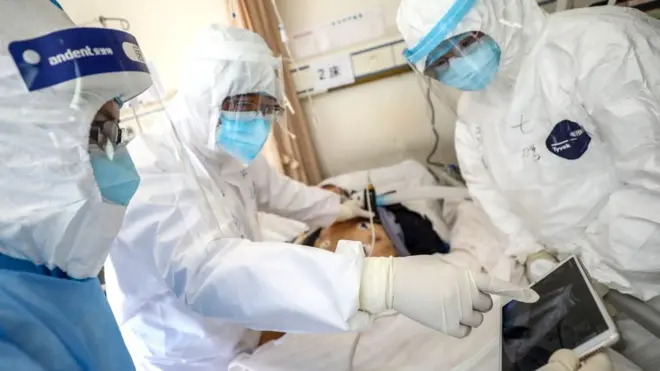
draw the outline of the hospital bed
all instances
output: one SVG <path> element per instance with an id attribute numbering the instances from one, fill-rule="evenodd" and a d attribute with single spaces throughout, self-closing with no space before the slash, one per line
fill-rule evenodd
<path id="1" fill-rule="evenodd" d="M 287 334 L 283 338 L 264 345 L 251 355 L 243 355 L 236 360 L 230 370 L 253 370 L 257 371 L 274 370 L 351 370 L 350 365 L 356 370 L 450 370 L 463 363 L 463 359 L 473 359 L 474 349 L 481 349 L 485 360 L 497 352 L 497 341 L 484 335 L 496 331 L 499 327 L 498 316 L 488 315 L 483 326 L 476 330 L 474 338 L 479 344 L 455 339 L 425 328 L 402 316 L 392 313 L 376 319 L 374 325 L 358 337 L 356 333 L 314 335 L 300 334 Z M 471 254 L 476 254 L 479 246 L 485 252 L 481 257 L 485 265 L 496 266 L 503 255 L 490 248 L 498 245 L 487 224 L 482 223 L 470 202 L 446 202 L 435 200 L 416 200 L 404 202 L 404 206 L 429 218 L 437 234 L 444 240 L 462 240 L 471 252 L 456 255 L 457 264 L 481 266 L 476 259 L 471 258 Z M 393 166 L 343 175 L 326 180 L 322 184 L 334 184 L 343 188 L 357 190 L 365 188 L 370 179 L 379 193 L 435 185 L 435 178 L 417 161 L 405 161 Z M 262 214 L 260 218 L 265 239 L 288 240 L 307 229 L 304 224 L 291 221 L 272 215 Z M 487 237 L 479 244 L 470 242 L 480 232 Z M 450 228 L 457 223 L 462 225 L 457 228 Z M 440 351 L 451 348 L 450 352 Z"/>
<path id="2" fill-rule="evenodd" d="M 278 340 L 265 344 L 253 353 L 240 355 L 230 367 L 230 371 L 262 371 L 381 370 L 385 371 L 428 370 L 495 371 L 499 369 L 499 347 L 500 325 L 499 310 L 494 310 L 486 315 L 483 325 L 473 331 L 472 335 L 465 339 L 456 339 L 426 328 L 398 314 L 391 313 L 378 317 L 370 328 L 359 335 L 354 333 L 330 334 L 288 334 Z M 522 282 L 523 269 L 504 255 L 500 241 L 501 237 L 492 227 L 483 213 L 470 200 L 421 200 L 405 202 L 403 206 L 430 218 L 438 235 L 446 241 L 451 241 L 452 252 L 443 257 L 454 264 L 474 269 L 484 269 L 501 278 L 515 282 Z M 365 188 L 370 179 L 379 193 L 436 184 L 433 177 L 420 163 L 413 161 L 405 161 L 392 166 L 343 175 L 326 180 L 323 184 L 334 184 L 344 188 L 357 190 Z M 283 241 L 291 239 L 308 228 L 303 224 L 264 213 L 261 217 L 264 239 Z M 613 353 L 617 366 L 617 371 L 634 371 L 640 369 L 617 354 Z"/>

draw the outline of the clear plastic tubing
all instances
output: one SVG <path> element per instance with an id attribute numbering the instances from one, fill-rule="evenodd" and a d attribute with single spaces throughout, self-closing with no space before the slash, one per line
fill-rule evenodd
<path id="1" fill-rule="evenodd" d="M 434 199 L 442 199 L 448 201 L 459 201 L 471 198 L 467 189 L 468 188 L 458 187 L 430 186 L 401 190 L 403 191 L 377 196 L 377 206 L 385 206 L 410 201 L 416 201 Z"/>

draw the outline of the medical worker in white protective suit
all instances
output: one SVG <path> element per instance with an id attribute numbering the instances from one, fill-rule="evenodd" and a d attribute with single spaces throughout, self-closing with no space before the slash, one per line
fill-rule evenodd
<path id="1" fill-rule="evenodd" d="M 278 63 L 262 38 L 248 30 L 213 26 L 203 32 L 186 55 L 188 59 L 181 84 L 170 111 L 175 129 L 135 139 L 130 146 L 142 180 L 112 251 L 106 274 L 108 297 L 136 366 L 142 370 L 225 370 L 238 353 L 255 349 L 260 333 L 248 329 L 294 332 L 326 332 L 354 330 L 367 325 L 370 315 L 393 308 L 421 323 L 454 336 L 465 336 L 471 327 L 478 326 L 493 303 L 485 293 L 506 291 L 534 300 L 535 293 L 448 265 L 436 257 L 389 259 L 364 258 L 362 246 L 357 242 L 337 253 L 283 243 L 261 242 L 256 210 L 265 210 L 322 227 L 341 217 L 338 196 L 296 182 L 273 172 L 258 154 L 281 110 L 282 92 L 277 76 Z"/>
<path id="2" fill-rule="evenodd" d="M 0 176 L 0 369 L 21 371 L 64 370 L 134 370 L 133 364 L 97 277 L 121 226 L 126 206 L 139 183 L 137 172 L 121 140 L 121 132 L 118 126 L 119 102 L 137 96 L 151 85 L 151 78 L 136 41 L 132 35 L 118 30 L 76 27 L 54 0 L 2 0 L 0 4 Z"/>
<path id="3" fill-rule="evenodd" d="M 399 9 L 398 26 L 408 46 L 405 56 L 434 88 L 446 85 L 464 91 L 458 105 L 455 144 L 462 172 L 471 193 L 497 227 L 508 236 L 507 253 L 524 262 L 529 255 L 545 249 L 560 255 L 579 254 L 592 277 L 613 288 L 647 301 L 660 293 L 660 177 L 659 148 L 660 118 L 660 22 L 632 8 L 602 7 L 572 10 L 548 15 L 532 0 L 403 0 Z"/>
<path id="4" fill-rule="evenodd" d="M 399 8 L 398 25 L 409 47 L 405 55 L 434 85 L 443 84 L 465 91 L 459 103 L 456 133 L 456 148 L 462 171 L 471 193 L 498 227 L 510 237 L 507 252 L 523 261 L 528 255 L 544 249 L 562 254 L 579 253 L 592 276 L 610 287 L 648 301 L 660 293 L 660 163 L 660 22 L 634 9 L 608 6 L 573 10 L 548 15 L 532 0 L 404 0 Z"/>

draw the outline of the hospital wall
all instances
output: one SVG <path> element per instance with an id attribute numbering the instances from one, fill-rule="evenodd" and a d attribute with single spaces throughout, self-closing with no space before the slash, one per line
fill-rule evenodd
<path id="1" fill-rule="evenodd" d="M 328 176 L 391 164 L 409 158 L 414 158 L 423 162 L 430 151 L 433 144 L 430 113 L 423 88 L 415 75 L 410 72 L 400 75 L 336 91 L 314 96 L 313 103 L 306 99 L 302 100 L 308 115 L 315 145 L 323 173 Z M 385 18 L 386 32 L 383 42 L 400 39 L 395 23 L 396 11 L 400 0 L 276 0 L 287 34 L 292 35 L 356 12 L 381 11 Z M 456 162 L 453 147 L 453 112 L 436 103 L 436 126 L 440 135 L 440 144 L 436 161 Z M 303 65 L 310 60 L 301 60 L 299 65 Z M 338 49 L 329 54 L 344 52 Z"/>
<path id="2" fill-rule="evenodd" d="M 409 73 L 318 96 L 312 104 L 306 100 L 304 105 L 311 123 L 314 143 L 325 176 L 332 176 L 348 172 L 389 165 L 413 158 L 423 163 L 431 150 L 434 140 L 431 124 L 431 116 L 426 99 L 425 93 L 415 75 Z M 455 163 L 453 136 L 455 115 L 447 105 L 435 104 L 436 116 L 435 123 L 439 136 L 439 146 L 435 160 L 447 163 Z"/>

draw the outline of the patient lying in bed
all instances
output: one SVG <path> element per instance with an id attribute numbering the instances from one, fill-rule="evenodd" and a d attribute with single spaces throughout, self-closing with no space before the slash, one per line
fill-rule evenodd
<path id="1" fill-rule="evenodd" d="M 293 242 L 297 244 L 315 247 L 335 252 L 339 240 L 348 240 L 361 242 L 365 248 L 365 255 L 376 257 L 386 257 L 403 255 L 395 247 L 392 239 L 379 219 L 374 219 L 373 236 L 369 219 L 356 218 L 351 220 L 335 223 L 328 227 L 309 231 L 298 236 Z M 434 230 L 429 220 L 416 213 L 411 211 L 400 205 L 388 206 L 388 212 L 393 214 L 396 221 L 403 230 L 403 243 L 406 247 L 403 254 L 417 255 L 448 252 L 449 248 L 447 244 L 443 242 Z M 260 341 L 259 345 L 281 338 L 285 333 L 273 332 L 263 332 Z M 334 185 L 324 185 L 323 188 L 338 194 L 344 199 L 350 196 L 348 191 Z M 372 247 L 372 237 L 374 242 Z"/>
<path id="2" fill-rule="evenodd" d="M 393 314 L 375 318 L 373 324 L 359 334 L 351 333 L 319 334 L 299 334 L 263 333 L 260 347 L 250 354 L 239 355 L 229 369 L 233 371 L 321 371 L 330 370 L 345 371 L 350 369 L 362 371 L 370 370 L 393 371 L 411 370 L 420 371 L 462 369 L 472 371 L 488 371 L 497 370 L 499 321 L 498 312 L 494 310 L 486 316 L 484 324 L 467 339 L 456 339 L 426 328 L 398 314 Z M 506 275 L 499 278 L 515 280 L 509 273 L 517 271 L 499 263 L 513 263 L 508 259 L 503 259 L 503 250 L 482 213 L 471 201 L 450 206 L 453 217 L 445 219 L 451 232 L 451 253 L 441 255 L 449 263 L 475 270 L 486 269 L 490 271 L 501 266 Z M 429 204 L 406 204 L 401 210 L 393 209 L 401 215 L 397 222 L 405 221 L 402 230 L 413 230 L 408 225 L 427 225 L 414 233 L 404 233 L 405 244 L 410 254 L 431 254 L 430 247 L 448 250 L 448 247 L 429 224 L 429 220 L 438 220 Z M 299 242 L 334 252 L 338 240 L 345 238 L 371 243 L 371 233 L 367 220 L 355 220 L 345 223 L 338 223 L 320 231 L 309 231 L 295 240 Z M 378 239 L 372 250 L 372 255 L 385 256 L 398 256 L 399 252 L 382 224 L 375 224 Z M 435 243 L 425 242 L 427 233 L 435 238 Z M 387 174 L 400 174 L 396 170 Z"/>
<path id="3" fill-rule="evenodd" d="M 308 231 L 294 239 L 293 243 L 320 248 L 334 252 L 339 240 L 349 240 L 362 242 L 365 247 L 365 254 L 376 257 L 401 256 L 445 253 L 449 252 L 449 246 L 436 232 L 432 223 L 427 217 L 407 208 L 399 203 L 382 208 L 378 208 L 374 218 L 374 237 L 372 233 L 369 219 L 354 219 L 343 222 L 336 223 L 326 228 Z M 323 188 L 339 194 L 344 200 L 351 196 L 347 190 L 333 185 L 324 185 Z M 374 246 L 371 246 L 373 237 L 375 241 Z"/>

